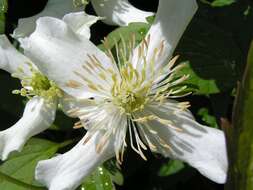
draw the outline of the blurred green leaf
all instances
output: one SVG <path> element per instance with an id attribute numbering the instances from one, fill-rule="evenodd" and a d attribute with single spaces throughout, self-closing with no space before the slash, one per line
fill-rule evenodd
<path id="1" fill-rule="evenodd" d="M 0 0 L 0 34 L 3 34 L 5 31 L 5 13 L 7 12 L 8 4 L 7 0 Z"/>
<path id="2" fill-rule="evenodd" d="M 162 177 L 171 175 L 176 173 L 180 171 L 185 167 L 184 163 L 178 160 L 171 160 L 167 162 L 168 163 L 163 164 L 158 173 L 158 175 Z"/>
<path id="3" fill-rule="evenodd" d="M 187 74 L 190 74 L 190 80 L 186 81 L 188 83 L 192 85 L 196 85 L 198 89 L 195 94 L 204 94 L 204 95 L 217 93 L 226 91 L 231 90 L 235 87 L 237 81 L 240 75 L 241 61 L 241 56 L 240 49 L 236 45 L 231 37 L 219 28 L 211 24 L 206 21 L 195 19 L 191 24 L 183 36 L 175 53 L 181 55 L 181 60 L 190 60 L 189 64 L 181 71 Z"/>
<path id="4" fill-rule="evenodd" d="M 124 181 L 124 177 L 119 168 L 119 166 L 118 166 L 116 161 L 114 160 L 116 159 L 111 159 L 107 161 L 104 164 L 104 166 L 108 171 L 111 177 L 112 181 L 118 185 L 123 185 Z"/>
<path id="5" fill-rule="evenodd" d="M 190 88 L 193 87 L 192 90 L 194 94 L 202 94 L 206 95 L 219 92 L 219 89 L 215 81 L 215 80 L 212 79 L 208 80 L 200 77 L 195 71 L 196 69 L 201 70 L 202 70 L 204 66 L 198 65 L 198 67 L 193 68 L 190 62 L 186 62 L 185 67 L 178 71 L 177 75 L 188 75 L 190 76 L 188 80 L 185 81 L 185 82 Z"/>
<path id="6" fill-rule="evenodd" d="M 82 184 L 81 189 L 82 190 L 115 190 L 115 188 L 113 184 L 112 180 L 109 173 L 106 169 L 102 167 L 98 167 L 89 177 L 84 180 L 86 181 Z"/>
<path id="7" fill-rule="evenodd" d="M 108 44 L 108 48 L 112 49 L 115 45 L 115 44 L 120 42 L 121 39 L 123 39 L 126 43 L 129 42 L 133 34 L 134 36 L 135 34 L 136 44 L 140 43 L 145 36 L 151 25 L 150 24 L 142 23 L 132 23 L 127 26 L 121 27 L 120 27 L 113 31 L 106 37 Z M 99 45 L 99 46 L 103 51 L 105 47 L 103 44 Z"/>
<path id="8" fill-rule="evenodd" d="M 201 117 L 202 121 L 203 121 L 208 125 L 214 128 L 218 128 L 218 125 L 215 117 L 209 114 L 209 112 L 207 108 L 202 108 L 198 111 L 197 115 Z"/>
<path id="9" fill-rule="evenodd" d="M 231 4 L 237 2 L 234 0 L 216 0 L 212 2 L 211 5 L 211 6 L 215 7 L 219 7 L 231 5 Z"/>
<path id="10" fill-rule="evenodd" d="M 236 0 L 215 0 L 211 2 L 210 2 L 207 0 L 200 0 L 201 2 L 212 6 L 213 7 L 221 7 L 231 5 L 231 4 L 236 2 Z"/>
<path id="11" fill-rule="evenodd" d="M 51 157 L 57 152 L 58 148 L 60 148 L 61 144 L 54 143 L 46 140 L 34 138 L 30 140 L 29 140 L 25 147 L 24 147 L 22 152 L 18 153 L 12 153 L 9 159 L 1 165 L 0 166 L 0 172 L 1 172 L 15 179 L 28 184 L 35 185 L 39 185 L 35 182 L 34 177 L 34 173 L 37 162 L 41 160 L 47 159 Z M 0 177 L 0 189 L 3 190 L 26 190 L 28 189 L 24 187 L 2 178 Z"/>

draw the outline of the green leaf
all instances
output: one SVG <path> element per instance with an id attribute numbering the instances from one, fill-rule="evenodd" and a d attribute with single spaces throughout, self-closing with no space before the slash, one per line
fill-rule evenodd
<path id="1" fill-rule="evenodd" d="M 104 164 L 104 166 L 108 171 L 111 177 L 112 181 L 118 185 L 123 185 L 124 183 L 124 177 L 119 168 L 119 166 L 118 166 L 116 161 L 114 160 L 116 159 L 111 159 L 107 161 Z"/>
<path id="2" fill-rule="evenodd" d="M 88 178 L 86 178 L 85 182 L 82 184 L 81 189 L 82 190 L 115 190 L 115 188 L 112 182 L 112 180 L 109 173 L 106 169 L 102 167 L 98 167 Z"/>
<path id="3" fill-rule="evenodd" d="M 189 64 L 182 71 L 191 75 L 190 80 L 186 82 L 192 85 L 198 86 L 197 94 L 204 94 L 204 95 L 217 93 L 227 91 L 233 89 L 236 85 L 237 80 L 239 79 L 241 66 L 241 55 L 240 50 L 235 44 L 233 40 L 230 35 L 229 35 L 219 28 L 205 21 L 199 20 L 194 20 L 188 28 L 181 40 L 175 53 L 180 55 L 182 60 L 190 60 Z"/>
<path id="4" fill-rule="evenodd" d="M 218 128 L 218 125 L 215 117 L 209 114 L 209 112 L 207 108 L 202 108 L 198 111 L 197 115 L 201 117 L 202 121 L 203 121 L 208 125 L 214 128 Z"/>
<path id="5" fill-rule="evenodd" d="M 38 186 L 34 179 L 34 172 L 38 161 L 50 158 L 51 157 L 56 153 L 58 149 L 62 145 L 41 139 L 34 138 L 29 141 L 23 149 L 23 151 L 19 153 L 15 153 L 11 154 L 10 158 L 0 166 L 0 172 L 9 176 L 19 181 L 32 185 Z M 28 189 L 24 187 L 19 185 L 20 184 L 13 183 L 13 181 L 6 180 L 6 178 L 1 178 L 1 175 L 0 177 L 0 189 L 3 190 L 26 190 Z"/>
<path id="6" fill-rule="evenodd" d="M 168 163 L 163 164 L 159 171 L 158 175 L 162 177 L 168 176 L 176 173 L 180 171 L 185 167 L 184 163 L 178 160 L 171 160 L 167 162 Z"/>
<path id="7" fill-rule="evenodd" d="M 216 0 L 212 2 L 211 5 L 211 6 L 215 7 L 219 7 L 231 5 L 231 4 L 237 2 L 234 0 Z"/>
<path id="8" fill-rule="evenodd" d="M 185 82 L 188 86 L 189 87 L 195 87 L 191 90 L 195 93 L 193 94 L 202 94 L 206 95 L 210 94 L 217 93 L 220 91 L 215 81 L 215 80 L 212 79 L 208 80 L 203 78 L 199 76 L 195 70 L 203 70 L 204 68 L 205 67 L 201 65 L 197 65 L 193 67 L 191 63 L 190 65 L 190 62 L 186 62 L 185 65 L 186 66 L 179 71 L 178 71 L 177 75 L 188 75 L 190 76 L 188 80 L 185 81 Z"/>
<path id="9" fill-rule="evenodd" d="M 209 0 L 200 0 L 202 3 L 207 4 L 213 7 L 221 7 L 231 5 L 231 4 L 236 2 L 236 0 L 215 0 L 212 2 L 207 1 Z"/>
<path id="10" fill-rule="evenodd" d="M 108 48 L 111 49 L 115 46 L 115 43 L 120 43 L 118 42 L 122 39 L 127 43 L 131 38 L 134 33 L 134 36 L 135 34 L 136 44 L 140 43 L 145 36 L 151 25 L 150 24 L 142 23 L 132 23 L 127 26 L 117 28 L 117 29 L 112 32 L 106 37 L 108 44 Z M 102 44 L 98 46 L 103 50 L 105 49 L 104 45 Z"/>
<path id="11" fill-rule="evenodd" d="M 8 4 L 7 0 L 0 0 L 0 34 L 3 34 L 5 31 L 5 14 L 7 11 Z"/>

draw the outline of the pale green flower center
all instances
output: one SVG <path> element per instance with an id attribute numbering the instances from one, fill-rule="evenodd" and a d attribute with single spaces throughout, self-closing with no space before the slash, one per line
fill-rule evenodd
<path id="1" fill-rule="evenodd" d="M 22 96 L 29 98 L 29 99 L 35 96 L 39 96 L 44 98 L 49 101 L 55 100 L 54 99 L 62 96 L 62 92 L 53 81 L 50 80 L 36 69 L 33 68 L 31 64 L 29 64 L 31 73 L 31 76 L 26 76 L 24 75 L 24 71 L 21 69 L 17 70 L 19 71 L 11 76 L 21 79 L 21 83 L 22 87 L 20 90 L 14 90 L 13 93 L 15 94 L 19 94 Z"/>
<path id="2" fill-rule="evenodd" d="M 151 87 L 151 83 L 146 83 L 145 85 L 141 76 L 141 78 L 137 77 L 138 73 L 135 69 L 131 67 L 131 63 L 130 65 L 125 66 L 120 69 L 121 77 L 122 75 L 122 79 L 119 83 L 115 77 L 114 82 L 111 92 L 113 98 L 112 101 L 115 105 L 119 107 L 122 112 L 127 114 L 131 114 L 137 111 L 140 111 L 144 109 L 145 105 L 149 100 L 148 96 L 148 92 L 149 92 Z"/>

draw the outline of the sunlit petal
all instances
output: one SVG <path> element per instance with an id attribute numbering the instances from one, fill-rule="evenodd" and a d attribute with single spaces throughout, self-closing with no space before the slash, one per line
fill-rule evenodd
<path id="1" fill-rule="evenodd" d="M 102 21 L 106 23 L 106 24 L 124 26 L 130 24 L 128 23 L 137 22 L 147 22 L 146 18 L 153 15 L 155 13 L 143 11 L 139 9 L 136 8 L 127 1 L 129 0 L 91 0 L 91 2 L 98 16 L 105 17 L 104 21 L 103 19 Z"/>
<path id="2" fill-rule="evenodd" d="M 39 182 L 47 186 L 49 190 L 63 190 L 67 189 L 69 190 L 73 190 L 78 187 L 85 178 L 100 165 L 105 161 L 110 158 L 114 155 L 113 146 L 113 139 L 107 142 L 100 153 L 96 153 L 96 146 L 103 134 L 102 132 L 97 132 L 99 133 L 94 134 L 90 140 L 85 144 L 83 139 L 73 148 L 69 151 L 61 155 L 55 157 L 51 159 L 39 162 L 36 168 L 36 172 L 35 177 Z"/>

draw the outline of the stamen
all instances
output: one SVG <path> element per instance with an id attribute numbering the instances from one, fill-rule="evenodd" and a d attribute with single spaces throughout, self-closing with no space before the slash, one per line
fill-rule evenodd
<path id="1" fill-rule="evenodd" d="M 25 62 L 29 67 L 31 74 L 30 76 L 25 75 L 23 68 L 18 68 L 17 72 L 12 75 L 14 77 L 18 77 L 21 81 L 22 88 L 19 90 L 14 90 L 13 93 L 16 94 L 20 94 L 20 95 L 28 98 L 29 99 L 35 96 L 39 96 L 45 98 L 49 104 L 53 100 L 55 100 L 55 98 L 62 97 L 62 92 L 53 81 L 50 80 L 36 69 L 37 68 L 34 68 L 33 64 L 29 62 Z"/>

